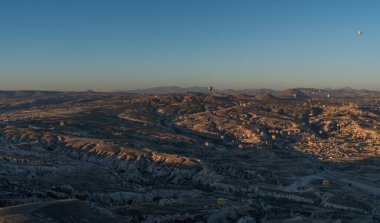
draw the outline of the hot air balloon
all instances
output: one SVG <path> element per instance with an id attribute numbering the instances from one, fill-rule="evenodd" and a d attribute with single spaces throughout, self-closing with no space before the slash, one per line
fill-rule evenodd
<path id="1" fill-rule="evenodd" d="M 358 31 L 357 33 L 360 37 L 363 33 L 362 31 Z"/>
<path id="2" fill-rule="evenodd" d="M 322 183 L 323 187 L 328 188 L 330 186 L 330 182 L 327 180 L 323 180 Z"/>
<path id="3" fill-rule="evenodd" d="M 224 207 L 226 203 L 226 199 L 222 198 L 218 198 L 217 200 L 217 204 L 221 207 Z"/>
<path id="4" fill-rule="evenodd" d="M 210 92 L 214 89 L 213 88 L 212 86 L 209 86 L 208 89 Z"/>

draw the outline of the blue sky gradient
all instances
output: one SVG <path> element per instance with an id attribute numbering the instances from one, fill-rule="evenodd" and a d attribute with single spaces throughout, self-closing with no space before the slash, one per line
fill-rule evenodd
<path id="1" fill-rule="evenodd" d="M 104 91 L 110 91 L 118 89 L 132 89 L 166 85 L 189 86 L 206 86 L 211 84 L 217 88 L 269 88 L 282 89 L 296 87 L 331 87 L 336 88 L 350 86 L 355 88 L 380 89 L 380 2 L 376 0 L 247 0 L 230 1 L 220 0 L 79 0 L 5 0 L 0 2 L 0 89 L 81 90 L 90 89 Z M 361 37 L 356 34 L 359 29 L 364 32 Z"/>

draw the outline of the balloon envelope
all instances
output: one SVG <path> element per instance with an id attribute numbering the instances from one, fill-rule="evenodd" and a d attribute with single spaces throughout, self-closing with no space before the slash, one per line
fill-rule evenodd
<path id="1" fill-rule="evenodd" d="M 220 206 L 224 206 L 226 202 L 226 199 L 222 198 L 218 198 L 217 200 L 217 204 Z"/>
<path id="2" fill-rule="evenodd" d="M 330 182 L 327 180 L 323 180 L 322 183 L 323 186 L 327 188 L 330 186 Z"/>

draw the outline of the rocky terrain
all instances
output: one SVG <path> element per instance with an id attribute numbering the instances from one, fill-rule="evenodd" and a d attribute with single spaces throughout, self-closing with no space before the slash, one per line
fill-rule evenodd
<path id="1" fill-rule="evenodd" d="M 0 222 L 142 222 L 146 223 L 225 222 L 249 223 L 296 222 L 380 222 L 380 92 L 345 90 L 292 89 L 283 92 L 265 91 L 253 91 L 202 93 L 144 94 L 139 93 L 55 92 L 38 92 L 34 91 L 0 92 Z"/>

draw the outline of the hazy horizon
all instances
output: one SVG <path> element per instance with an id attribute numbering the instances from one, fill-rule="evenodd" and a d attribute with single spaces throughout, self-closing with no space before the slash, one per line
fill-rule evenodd
<path id="1" fill-rule="evenodd" d="M 70 90 L 54 89 L 0 89 L 0 91 L 48 91 L 55 92 L 53 91 L 60 92 L 82 92 L 89 91 L 109 93 L 116 92 L 142 91 L 145 90 L 160 88 L 164 88 L 177 87 L 184 89 L 193 88 L 203 88 L 207 90 L 208 86 L 183 86 L 185 87 L 177 86 L 155 86 L 151 87 L 144 88 L 124 89 L 103 90 L 85 89 Z M 345 86 L 337 88 L 325 87 L 320 88 L 308 87 L 304 87 L 298 86 L 300 87 L 288 88 L 269 88 L 271 87 L 265 88 L 214 88 L 214 92 L 219 90 L 221 91 L 234 90 L 232 91 L 251 90 L 262 90 L 285 91 L 291 89 L 311 89 L 332 90 L 338 90 L 348 88 L 350 88 L 354 90 L 359 90 L 380 91 L 376 89 L 354 88 L 353 88 L 349 86 Z"/>
<path id="2" fill-rule="evenodd" d="M 18 1 L 3 1 L 0 5 L 0 24 L 2 28 L 0 39 L 0 90 L 37 90 L 82 91 L 88 89 L 99 91 L 132 90 L 163 86 L 174 86 L 185 87 L 213 85 L 216 89 L 244 89 L 259 88 L 284 89 L 301 87 L 310 88 L 342 88 L 347 86 L 357 89 L 380 90 L 379 38 L 380 3 L 373 0 L 361 1 L 357 0 L 317 1 L 233 1 L 178 1 L 174 0 L 160 1 L 115 0 L 111 1 L 91 0 L 76 1 L 42 0 L 31 1 L 22 0 Z M 357 34 L 358 30 L 364 31 L 362 37 Z"/>

